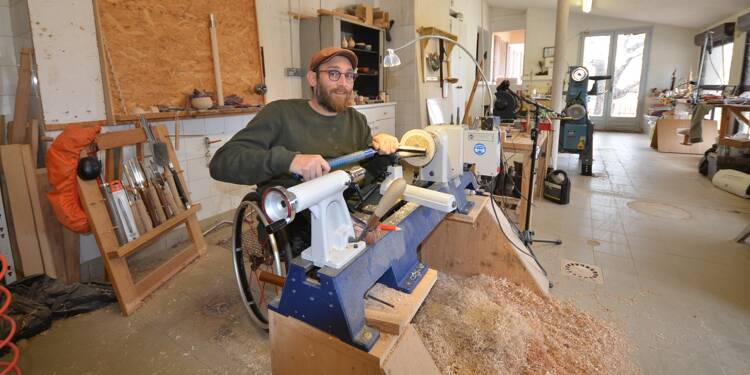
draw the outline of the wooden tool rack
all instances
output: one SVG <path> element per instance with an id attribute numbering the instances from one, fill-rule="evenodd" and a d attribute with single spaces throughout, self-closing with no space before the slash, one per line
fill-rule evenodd
<path id="1" fill-rule="evenodd" d="M 108 213 L 105 200 L 100 190 L 97 180 L 84 181 L 79 178 L 78 183 L 81 202 L 86 212 L 107 272 L 115 290 L 123 315 L 130 315 L 141 305 L 146 297 L 193 261 L 206 253 L 206 244 L 196 215 L 200 208 L 200 204 L 191 204 L 190 208 L 176 214 L 165 222 L 142 234 L 135 240 L 119 245 L 113 224 Z M 144 276 L 139 281 L 135 281 L 127 262 L 127 257 L 143 249 L 148 245 L 180 224 L 186 224 L 189 243 L 172 257 Z M 100 134 L 95 141 L 100 150 L 107 150 L 135 145 L 140 159 L 142 152 L 142 144 L 148 141 L 144 129 L 139 127 L 130 130 Z M 166 143 L 170 159 L 178 172 L 174 175 L 187 187 L 183 172 L 179 164 L 165 127 L 161 125 L 152 127 L 156 138 Z"/>

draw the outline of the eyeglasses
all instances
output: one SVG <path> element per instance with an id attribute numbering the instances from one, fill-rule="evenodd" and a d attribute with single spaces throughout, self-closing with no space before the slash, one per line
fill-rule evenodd
<path id="1" fill-rule="evenodd" d="M 343 73 L 337 70 L 320 70 L 317 72 L 326 72 L 328 73 L 328 77 L 331 81 L 336 82 L 341 78 L 342 74 L 344 75 L 347 81 L 352 82 L 358 77 L 358 74 L 354 72 L 349 72 Z"/>

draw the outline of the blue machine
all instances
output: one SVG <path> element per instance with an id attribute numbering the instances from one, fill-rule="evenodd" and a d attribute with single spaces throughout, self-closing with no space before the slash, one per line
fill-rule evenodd
<path id="1" fill-rule="evenodd" d="M 565 153 L 574 153 L 579 155 L 582 175 L 590 176 L 592 172 L 593 158 L 593 140 L 594 126 L 588 115 L 588 95 L 598 95 L 598 80 L 611 79 L 611 76 L 589 76 L 588 70 L 581 66 L 571 66 L 569 70 L 569 80 L 566 98 L 566 106 L 564 111 L 566 118 L 562 120 L 560 126 L 559 151 Z M 591 91 L 588 90 L 590 80 L 594 80 L 594 85 Z"/>
<path id="2" fill-rule="evenodd" d="M 291 262 L 281 296 L 269 304 L 269 309 L 285 316 L 290 316 L 311 325 L 363 350 L 369 350 L 379 340 L 380 331 L 365 324 L 364 295 L 377 282 L 403 292 L 411 293 L 429 269 L 417 259 L 416 249 L 443 219 L 446 213 L 420 205 L 397 224 L 403 230 L 388 233 L 377 242 L 369 246 L 341 268 L 315 267 L 312 262 L 298 257 Z M 445 184 L 436 184 L 436 190 L 450 194 L 465 200 L 465 189 L 477 186 L 473 174 L 465 172 L 456 179 L 458 183 L 449 190 Z"/>

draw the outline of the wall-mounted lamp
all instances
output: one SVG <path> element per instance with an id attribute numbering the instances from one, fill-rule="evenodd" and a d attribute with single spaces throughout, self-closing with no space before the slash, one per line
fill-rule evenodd
<path id="1" fill-rule="evenodd" d="M 440 35 L 425 35 L 416 38 L 397 48 L 393 49 L 387 49 L 386 55 L 383 59 L 383 66 L 386 68 L 390 68 L 395 67 L 401 64 L 401 61 L 399 57 L 395 52 L 413 44 L 420 40 L 431 39 L 442 40 L 446 42 L 451 43 L 458 47 L 466 53 L 471 61 L 473 62 L 479 73 L 486 89 L 487 98 L 491 107 L 493 102 L 492 91 L 485 75 L 478 61 L 473 57 L 471 52 L 462 45 L 458 43 L 454 40 Z M 470 109 L 466 107 L 465 111 L 469 111 Z"/>

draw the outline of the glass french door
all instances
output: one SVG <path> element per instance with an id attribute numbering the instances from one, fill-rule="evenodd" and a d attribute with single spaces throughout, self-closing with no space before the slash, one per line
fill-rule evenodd
<path id="1" fill-rule="evenodd" d="M 597 84 L 598 95 L 589 95 L 589 115 L 597 130 L 611 130 L 640 131 L 641 105 L 645 96 L 645 74 L 646 50 L 648 52 L 649 32 L 645 30 L 620 30 L 616 31 L 584 34 L 582 38 L 581 49 L 581 64 L 587 68 L 590 76 L 612 75 L 612 79 L 599 81 L 595 83 L 590 81 L 590 88 Z"/>

